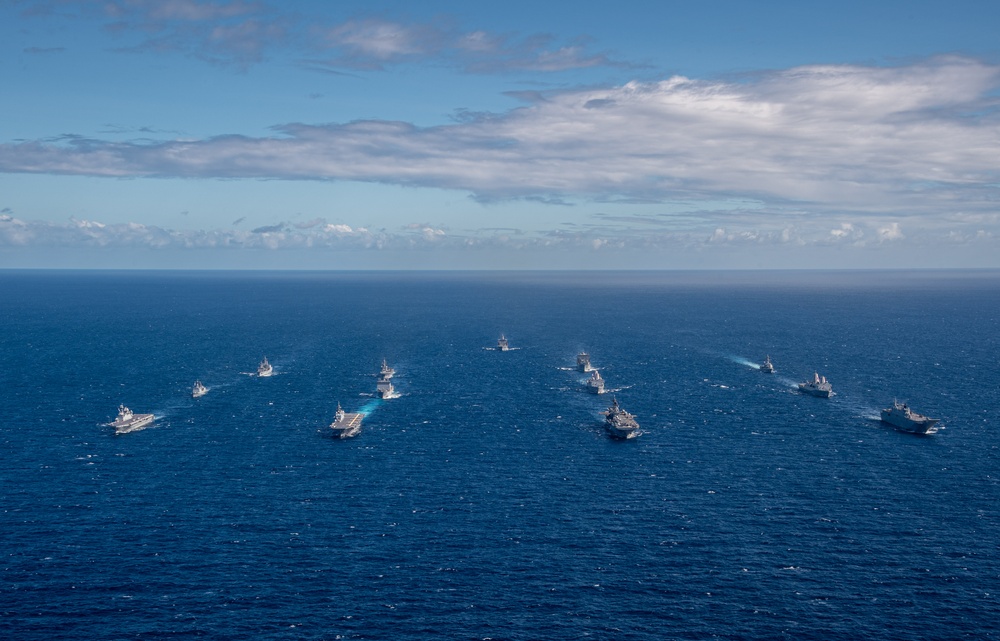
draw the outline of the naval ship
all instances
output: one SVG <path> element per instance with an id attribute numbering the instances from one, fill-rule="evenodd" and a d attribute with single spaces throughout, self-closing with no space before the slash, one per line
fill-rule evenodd
<path id="1" fill-rule="evenodd" d="M 831 384 L 825 378 L 818 375 L 818 373 L 814 373 L 814 380 L 798 384 L 798 389 L 803 392 L 818 397 L 828 398 L 834 395 Z"/>
<path id="2" fill-rule="evenodd" d="M 500 338 L 498 339 L 497 348 L 500 351 L 508 351 L 509 349 L 508 341 L 502 333 Z"/>
<path id="3" fill-rule="evenodd" d="M 348 438 L 356 435 L 360 432 L 363 414 L 359 413 L 346 413 L 338 401 L 338 405 L 334 420 L 330 426 L 334 431 L 335 436 L 339 438 Z"/>
<path id="4" fill-rule="evenodd" d="M 600 376 L 599 371 L 593 369 L 593 373 L 590 379 L 586 382 L 588 392 L 595 394 L 600 394 L 604 393 L 605 383 L 604 379 Z"/>
<path id="5" fill-rule="evenodd" d="M 208 388 L 201 383 L 198 379 L 194 384 L 192 391 L 192 398 L 198 398 L 205 395 L 209 391 Z"/>
<path id="6" fill-rule="evenodd" d="M 775 372 L 775 369 L 773 365 L 770 360 L 769 355 L 767 355 L 764 361 L 759 368 L 761 372 L 770 374 Z"/>
<path id="7" fill-rule="evenodd" d="M 376 393 L 379 398 L 386 399 L 395 398 L 395 390 L 390 380 L 384 379 L 378 379 Z"/>
<path id="8" fill-rule="evenodd" d="M 119 406 L 119 412 L 117 418 L 113 421 L 107 424 L 108 425 L 115 428 L 117 434 L 122 434 L 137 430 L 153 422 L 154 418 L 154 414 L 135 414 L 123 404 Z"/>
<path id="9" fill-rule="evenodd" d="M 273 368 L 265 356 L 262 362 L 258 365 L 257 375 L 260 377 L 270 377 L 273 373 Z"/>
<path id="10" fill-rule="evenodd" d="M 640 435 L 639 426 L 633 415 L 621 408 L 614 398 L 613 403 L 605 413 L 606 415 L 605 426 L 611 436 L 620 439 L 630 439 Z"/>
<path id="11" fill-rule="evenodd" d="M 578 354 L 576 362 L 578 371 L 586 373 L 592 370 L 592 367 L 590 363 L 590 355 L 585 352 L 581 352 L 583 353 Z"/>
<path id="12" fill-rule="evenodd" d="M 387 362 L 384 358 L 383 360 L 379 374 L 380 379 L 385 380 L 391 379 L 395 372 L 393 368 L 392 368 L 387 365 Z"/>
<path id="13" fill-rule="evenodd" d="M 939 420 L 919 414 L 911 410 L 907 404 L 894 400 L 892 407 L 886 408 L 881 411 L 881 420 L 901 431 L 917 434 L 925 434 L 937 432 L 934 426 Z"/>

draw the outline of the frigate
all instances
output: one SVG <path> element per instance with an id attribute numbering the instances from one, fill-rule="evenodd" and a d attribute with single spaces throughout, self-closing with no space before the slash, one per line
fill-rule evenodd
<path id="1" fill-rule="evenodd" d="M 387 380 L 391 379 L 395 372 L 393 368 L 392 368 L 387 365 L 387 362 L 384 358 L 383 360 L 379 374 L 379 378 L 383 380 Z"/>
<path id="2" fill-rule="evenodd" d="M 258 367 L 257 374 L 260 377 L 270 377 L 273 373 L 273 367 L 268 361 L 266 355 Z"/>
<path id="3" fill-rule="evenodd" d="M 504 335 L 502 334 L 500 338 L 498 339 L 497 348 L 500 351 L 509 351 L 509 346 L 508 341 Z"/>
<path id="4" fill-rule="evenodd" d="M 761 372 L 770 374 L 775 372 L 775 369 L 773 365 L 770 360 L 769 355 L 765 357 L 765 361 L 761 364 L 760 369 Z"/>
<path id="5" fill-rule="evenodd" d="M 578 371 L 583 372 L 588 372 L 592 370 L 592 367 L 590 363 L 590 355 L 585 352 L 581 352 L 577 357 L 576 362 Z"/>
<path id="6" fill-rule="evenodd" d="M 198 379 L 194 384 L 192 391 L 192 398 L 198 398 L 205 395 L 209 391 L 208 388 L 201 383 Z"/>

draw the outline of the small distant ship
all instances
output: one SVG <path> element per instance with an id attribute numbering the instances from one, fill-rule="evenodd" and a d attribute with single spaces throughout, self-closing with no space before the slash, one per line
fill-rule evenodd
<path id="1" fill-rule="evenodd" d="M 339 438 L 346 438 L 354 436 L 360 433 L 363 414 L 359 413 L 348 413 L 343 410 L 339 402 L 334 420 L 329 427 L 334 430 L 335 436 Z"/>
<path id="2" fill-rule="evenodd" d="M 508 341 L 504 335 L 502 334 L 500 338 L 498 339 L 497 348 L 500 351 L 509 351 L 509 346 Z"/>
<path id="3" fill-rule="evenodd" d="M 761 372 L 770 374 L 775 372 L 775 369 L 773 365 L 770 360 L 769 355 L 765 357 L 765 361 L 761 364 L 760 369 Z"/>
<path id="4" fill-rule="evenodd" d="M 257 374 L 260 377 L 267 377 L 272 376 L 273 372 L 273 367 L 268 361 L 266 355 L 258 367 Z"/>
<path id="5" fill-rule="evenodd" d="M 385 380 L 390 380 L 395 373 L 394 369 L 387 365 L 387 362 L 384 358 L 383 360 L 379 374 L 380 379 Z"/>
<path id="6" fill-rule="evenodd" d="M 606 415 L 605 426 L 611 436 L 620 439 L 630 439 L 640 435 L 639 426 L 633 415 L 621 408 L 614 398 L 613 403 L 605 413 Z"/>
<path id="7" fill-rule="evenodd" d="M 592 370 L 592 367 L 590 361 L 590 355 L 585 352 L 581 352 L 577 357 L 576 362 L 578 371 L 586 373 Z"/>
<path id="8" fill-rule="evenodd" d="M 934 426 L 939 420 L 916 413 L 904 403 L 894 400 L 893 406 L 881 411 L 881 420 L 901 431 L 917 434 L 926 434 L 936 432 Z"/>
<path id="9" fill-rule="evenodd" d="M 113 421 L 107 424 L 115 429 L 118 434 L 127 433 L 139 429 L 153 422 L 154 418 L 154 414 L 135 414 L 123 404 L 119 406 L 119 412 L 117 418 Z"/>
<path id="10" fill-rule="evenodd" d="M 380 378 L 377 383 L 376 393 L 379 398 L 386 399 L 395 398 L 395 390 L 390 380 Z"/>
<path id="11" fill-rule="evenodd" d="M 604 393 L 605 385 L 605 381 L 600 375 L 599 371 L 593 369 L 593 374 L 586 384 L 588 392 L 595 394 L 600 394 Z"/>
<path id="12" fill-rule="evenodd" d="M 192 398 L 198 398 L 205 395 L 209 391 L 208 388 L 201 383 L 198 379 L 194 384 L 192 391 Z"/>
<path id="13" fill-rule="evenodd" d="M 825 378 L 818 375 L 818 373 L 814 373 L 814 380 L 798 384 L 798 389 L 803 392 L 817 397 L 830 398 L 834 393 L 831 385 Z"/>

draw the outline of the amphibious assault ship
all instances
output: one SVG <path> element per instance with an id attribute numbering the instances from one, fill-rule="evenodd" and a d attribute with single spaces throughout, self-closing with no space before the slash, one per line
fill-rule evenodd
<path id="1" fill-rule="evenodd" d="M 917 434 L 925 434 L 937 432 L 934 426 L 939 420 L 919 414 L 911 410 L 907 404 L 894 400 L 893 405 L 881 411 L 881 420 L 901 431 Z"/>
<path id="2" fill-rule="evenodd" d="M 122 434 L 137 430 L 153 422 L 154 418 L 154 414 L 135 414 L 123 404 L 119 406 L 119 412 L 117 418 L 113 421 L 107 424 L 108 425 L 115 428 L 117 434 Z"/>
<path id="3" fill-rule="evenodd" d="M 333 430 L 336 437 L 341 438 L 346 438 L 354 436 L 360 433 L 363 414 L 359 413 L 346 413 L 338 401 L 338 405 L 334 420 L 329 427 Z"/>
<path id="4" fill-rule="evenodd" d="M 605 413 L 606 415 L 605 426 L 611 436 L 620 439 L 630 439 L 639 435 L 639 426 L 633 415 L 621 408 L 614 398 L 613 403 Z"/>

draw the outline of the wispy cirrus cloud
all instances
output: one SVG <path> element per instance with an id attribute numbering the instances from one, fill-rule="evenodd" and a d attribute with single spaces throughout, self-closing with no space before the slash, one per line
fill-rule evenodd
<path id="1" fill-rule="evenodd" d="M 314 68 L 380 70 L 390 65 L 434 60 L 446 63 L 469 73 L 495 73 L 515 71 L 552 72 L 602 66 L 628 67 L 633 65 L 613 59 L 607 52 L 591 52 L 589 40 L 583 37 L 560 45 L 553 36 L 541 34 L 526 36 L 493 33 L 482 30 L 465 31 L 453 27 L 434 24 L 411 24 L 381 19 L 369 18 L 349 21 L 329 28 L 318 28 L 314 30 L 318 47 L 333 55 L 307 62 Z"/>
<path id="2" fill-rule="evenodd" d="M 900 67 L 808 66 L 765 74 L 740 82 L 701 81 L 678 77 L 656 82 L 539 94 L 532 103 L 504 114 L 473 115 L 449 126 L 421 127 L 397 121 L 363 121 L 325 125 L 295 123 L 279 126 L 272 137 L 224 135 L 204 139 L 119 142 L 70 136 L 0 145 L 0 171 L 127 177 L 259 178 L 366 181 L 467 191 L 483 201 L 514 198 L 563 203 L 574 198 L 645 201 L 743 198 L 767 203 L 771 210 L 841 212 L 912 215 L 947 212 L 971 214 L 995 211 L 1000 182 L 1000 111 L 995 92 L 1000 85 L 1000 66 L 964 58 L 946 57 Z"/>
<path id="3" fill-rule="evenodd" d="M 212 63 L 244 68 L 262 61 L 269 55 L 298 56 L 306 69 L 338 73 L 342 70 L 378 71 L 394 65 L 429 61 L 470 73 L 533 72 L 545 73 L 604 66 L 629 68 L 637 66 L 612 58 L 608 52 L 593 51 L 591 39 L 582 36 L 563 42 L 548 34 L 502 34 L 480 29 L 462 29 L 440 20 L 436 22 L 410 22 L 371 17 L 362 17 L 338 22 L 275 3 L 244 0 L 108 0 L 104 2 L 63 0 L 27 1 L 21 15 L 32 17 L 62 17 L 73 21 L 75 28 L 92 20 L 102 24 L 104 30 L 118 38 L 117 51 L 137 53 L 182 53 Z M 25 49 L 31 53 L 55 52 L 61 47 Z"/>

